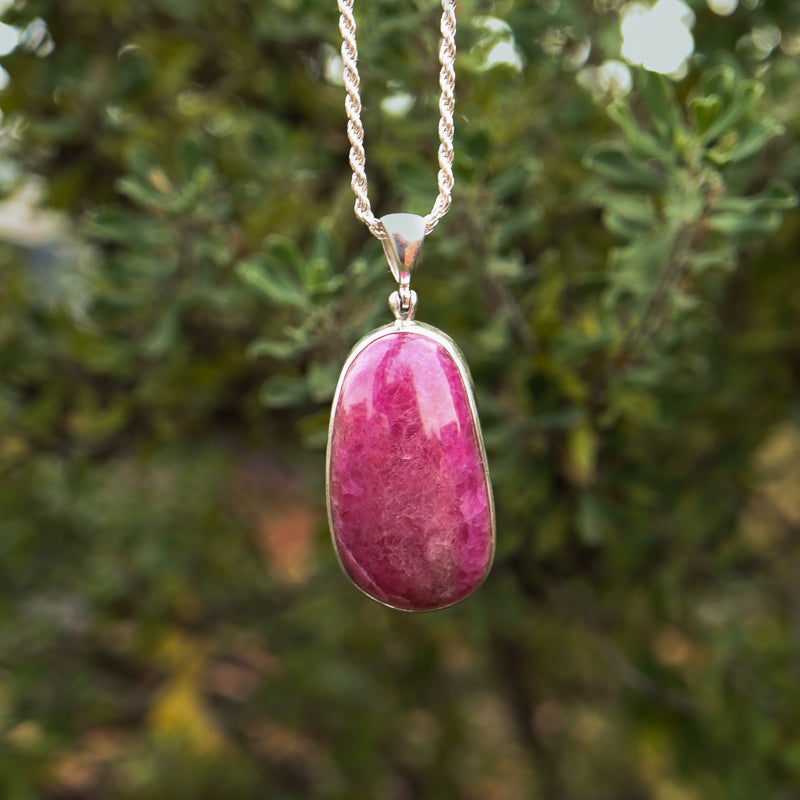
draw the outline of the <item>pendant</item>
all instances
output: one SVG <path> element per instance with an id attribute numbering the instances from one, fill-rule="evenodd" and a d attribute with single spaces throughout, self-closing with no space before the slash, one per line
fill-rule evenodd
<path id="1" fill-rule="evenodd" d="M 417 295 L 408 288 L 424 236 L 424 220 L 416 215 L 391 215 L 381 220 L 390 237 L 383 242 L 399 287 L 390 300 L 397 322 L 371 332 L 354 347 L 343 368 L 333 401 L 327 451 L 327 486 L 328 514 L 334 546 L 342 568 L 359 589 L 382 604 L 405 611 L 429 611 L 453 605 L 471 594 L 487 576 L 494 553 L 495 528 L 492 493 L 483 442 L 466 364 L 452 340 L 441 331 L 413 320 Z"/>

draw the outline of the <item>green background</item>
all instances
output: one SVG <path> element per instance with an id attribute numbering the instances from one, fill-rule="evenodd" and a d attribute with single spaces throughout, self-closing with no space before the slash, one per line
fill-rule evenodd
<path id="1" fill-rule="evenodd" d="M 459 5 L 454 206 L 427 242 L 418 278 L 419 318 L 453 335 L 471 364 L 494 484 L 499 539 L 495 567 L 480 592 L 453 609 L 426 615 L 394 613 L 361 596 L 341 574 L 329 543 L 324 507 L 324 450 L 329 404 L 341 364 L 357 338 L 391 318 L 385 300 L 393 287 L 379 245 L 353 217 L 342 86 L 327 75 L 340 44 L 334 0 L 29 0 L 7 9 L 2 19 L 25 30 L 18 48 L 0 60 L 12 79 L 0 96 L 0 642 L 0 795 L 7 800 L 224 800 L 317 798 L 351 800 L 796 800 L 800 795 L 800 289 L 795 191 L 800 181 L 800 3 L 750 0 L 725 18 L 694 1 L 696 53 L 681 81 L 634 69 L 630 95 L 591 87 L 592 69 L 620 56 L 619 3 L 614 0 L 462 0 Z M 432 0 L 357 2 L 371 198 L 376 212 L 427 213 L 436 193 L 438 4 Z M 524 68 L 485 65 L 492 46 L 512 37 Z M 416 102 L 405 116 L 392 115 L 380 101 L 406 91 Z M 493 33 L 474 21 L 488 14 L 508 23 Z"/>

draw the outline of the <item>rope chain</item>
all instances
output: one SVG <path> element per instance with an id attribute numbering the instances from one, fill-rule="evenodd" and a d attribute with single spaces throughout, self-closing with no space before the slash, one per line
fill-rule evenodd
<path id="1" fill-rule="evenodd" d="M 338 0 L 340 15 L 339 26 L 343 41 L 341 50 L 344 67 L 343 77 L 347 95 L 345 104 L 348 120 L 348 136 L 351 146 L 349 158 L 353 173 L 351 184 L 356 197 L 354 210 L 356 215 L 378 239 L 386 239 L 387 235 L 379 219 L 373 215 L 369 199 L 364 144 L 364 130 L 361 117 L 360 77 L 357 64 L 358 56 L 355 19 L 353 13 L 354 0 Z M 440 118 L 438 129 L 440 141 L 438 152 L 438 195 L 431 211 L 425 218 L 425 235 L 429 234 L 450 208 L 454 179 L 452 166 L 453 162 L 455 66 L 456 0 L 442 0 L 441 39 L 439 54 L 440 69 L 439 82 L 441 91 L 439 104 Z"/>

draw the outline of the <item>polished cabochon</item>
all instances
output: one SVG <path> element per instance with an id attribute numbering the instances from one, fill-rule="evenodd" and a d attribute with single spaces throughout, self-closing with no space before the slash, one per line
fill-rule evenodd
<path id="1" fill-rule="evenodd" d="M 447 607 L 465 598 L 479 586 L 489 572 L 494 552 L 495 529 L 492 493 L 483 441 L 466 365 L 452 339 L 433 327 L 412 321 L 399 321 L 372 332 L 355 346 L 344 366 L 334 398 L 328 440 L 327 467 L 328 516 L 335 550 L 344 571 L 365 594 L 386 605 L 406 611 L 427 611 Z"/>

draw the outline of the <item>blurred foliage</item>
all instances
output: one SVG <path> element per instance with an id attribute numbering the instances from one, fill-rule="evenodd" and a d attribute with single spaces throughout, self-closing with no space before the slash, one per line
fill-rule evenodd
<path id="1" fill-rule="evenodd" d="M 390 317 L 385 302 L 392 288 L 379 245 L 353 217 L 341 83 L 334 78 L 338 40 L 336 3 L 320 0 L 30 0 L 7 4 L 3 21 L 22 30 L 20 45 L 1 62 L 12 78 L 0 95 L 0 584 L 0 789 L 7 800 L 345 799 L 742 800 L 800 798 L 800 630 L 800 293 L 796 193 L 800 180 L 800 11 L 797 4 L 748 0 L 726 19 L 694 1 L 696 53 L 679 81 L 634 69 L 632 92 L 590 79 L 620 52 L 617 0 L 460 1 L 454 208 L 428 241 L 419 278 L 420 318 L 449 332 L 463 347 L 475 378 L 496 494 L 499 554 L 491 577 L 474 598 L 446 612 L 408 617 L 360 597 L 337 569 L 324 521 L 323 468 L 328 406 L 341 364 L 355 340 Z M 438 2 L 358 2 L 371 197 L 377 212 L 427 212 L 435 194 Z M 523 68 L 487 62 L 497 42 L 512 46 Z M 382 100 L 408 94 L 413 108 L 400 117 Z"/>

